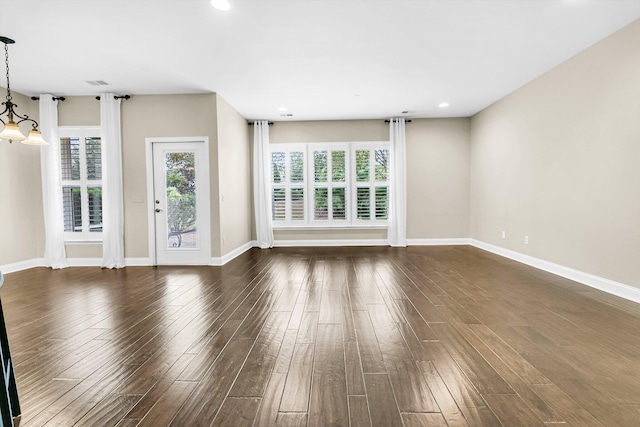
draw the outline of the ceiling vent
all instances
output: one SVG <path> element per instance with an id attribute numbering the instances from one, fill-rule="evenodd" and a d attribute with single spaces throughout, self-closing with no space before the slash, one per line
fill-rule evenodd
<path id="1" fill-rule="evenodd" d="M 93 86 L 104 86 L 109 85 L 107 82 L 99 80 L 95 81 L 85 81 L 89 84 Z"/>

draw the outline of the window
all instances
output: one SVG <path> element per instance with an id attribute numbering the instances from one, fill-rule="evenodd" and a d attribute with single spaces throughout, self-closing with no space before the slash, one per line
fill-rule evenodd
<path id="1" fill-rule="evenodd" d="M 311 143 L 289 144 L 272 144 L 271 149 L 271 159 L 272 217 L 275 227 L 365 227 L 386 226 L 388 217 L 389 161 L 388 142 L 374 143 L 337 143 L 321 144 Z"/>
<path id="2" fill-rule="evenodd" d="M 272 173 L 272 217 L 274 221 L 285 221 L 294 223 L 299 222 L 304 222 L 307 217 L 305 213 L 305 163 L 304 158 L 307 151 L 297 148 L 283 147 L 273 148 L 271 155 Z"/>
<path id="3" fill-rule="evenodd" d="M 102 240 L 102 146 L 99 127 L 59 127 L 60 145 L 61 184 L 62 188 L 64 229 L 66 241 Z"/>
<path id="4" fill-rule="evenodd" d="M 365 145 L 354 145 L 355 169 L 356 214 L 359 221 L 367 221 L 371 220 L 380 221 L 386 221 L 388 217 L 389 185 L 389 151 L 388 147 L 369 147 Z"/>
<path id="5" fill-rule="evenodd" d="M 314 144 L 308 144 L 312 161 L 313 211 L 312 221 L 342 223 L 346 223 L 348 210 L 346 197 L 347 193 L 347 167 L 346 160 L 348 156 L 348 146 L 337 144 L 320 145 Z"/>

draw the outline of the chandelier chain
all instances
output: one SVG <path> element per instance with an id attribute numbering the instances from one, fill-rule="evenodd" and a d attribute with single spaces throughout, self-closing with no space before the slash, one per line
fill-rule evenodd
<path id="1" fill-rule="evenodd" d="M 5 58 L 6 70 L 7 90 L 7 94 L 6 99 L 10 102 L 12 98 L 10 89 L 9 68 L 8 46 L 8 44 L 5 43 Z"/>

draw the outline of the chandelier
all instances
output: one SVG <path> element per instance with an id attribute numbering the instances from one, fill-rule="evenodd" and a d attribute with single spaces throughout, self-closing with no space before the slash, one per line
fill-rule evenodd
<path id="1" fill-rule="evenodd" d="M 8 140 L 11 144 L 14 140 L 29 145 L 33 145 L 44 146 L 49 145 L 42 137 L 41 133 L 38 129 L 38 123 L 26 115 L 20 115 L 13 110 L 17 105 L 12 102 L 12 96 L 10 87 L 8 49 L 8 45 L 16 42 L 6 37 L 0 36 L 0 41 L 4 43 L 6 71 L 7 90 L 6 101 L 1 104 L 6 107 L 0 114 L 0 121 L 4 125 L 4 129 L 0 133 L 0 139 Z M 19 124 L 23 122 L 31 122 L 32 128 L 26 136 L 19 130 Z M 6 114 L 6 122 L 2 117 Z"/>

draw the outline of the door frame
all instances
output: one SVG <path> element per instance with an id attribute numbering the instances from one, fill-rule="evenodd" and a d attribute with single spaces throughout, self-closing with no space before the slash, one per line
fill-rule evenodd
<path id="1" fill-rule="evenodd" d="M 207 194 L 207 199 L 205 206 L 208 216 L 203 220 L 208 221 L 206 229 L 202 236 L 203 242 L 202 249 L 204 250 L 207 261 L 205 264 L 195 264 L 198 265 L 211 265 L 211 223 L 210 225 L 211 210 L 209 139 L 207 136 L 192 136 L 188 137 L 155 137 L 145 138 L 146 171 L 147 187 L 147 198 L 148 242 L 149 258 L 151 265 L 157 266 L 156 223 L 155 207 L 154 186 L 154 170 L 153 147 L 153 143 L 198 143 L 203 144 L 203 152 L 201 180 L 203 181 L 202 188 L 203 193 Z"/>

